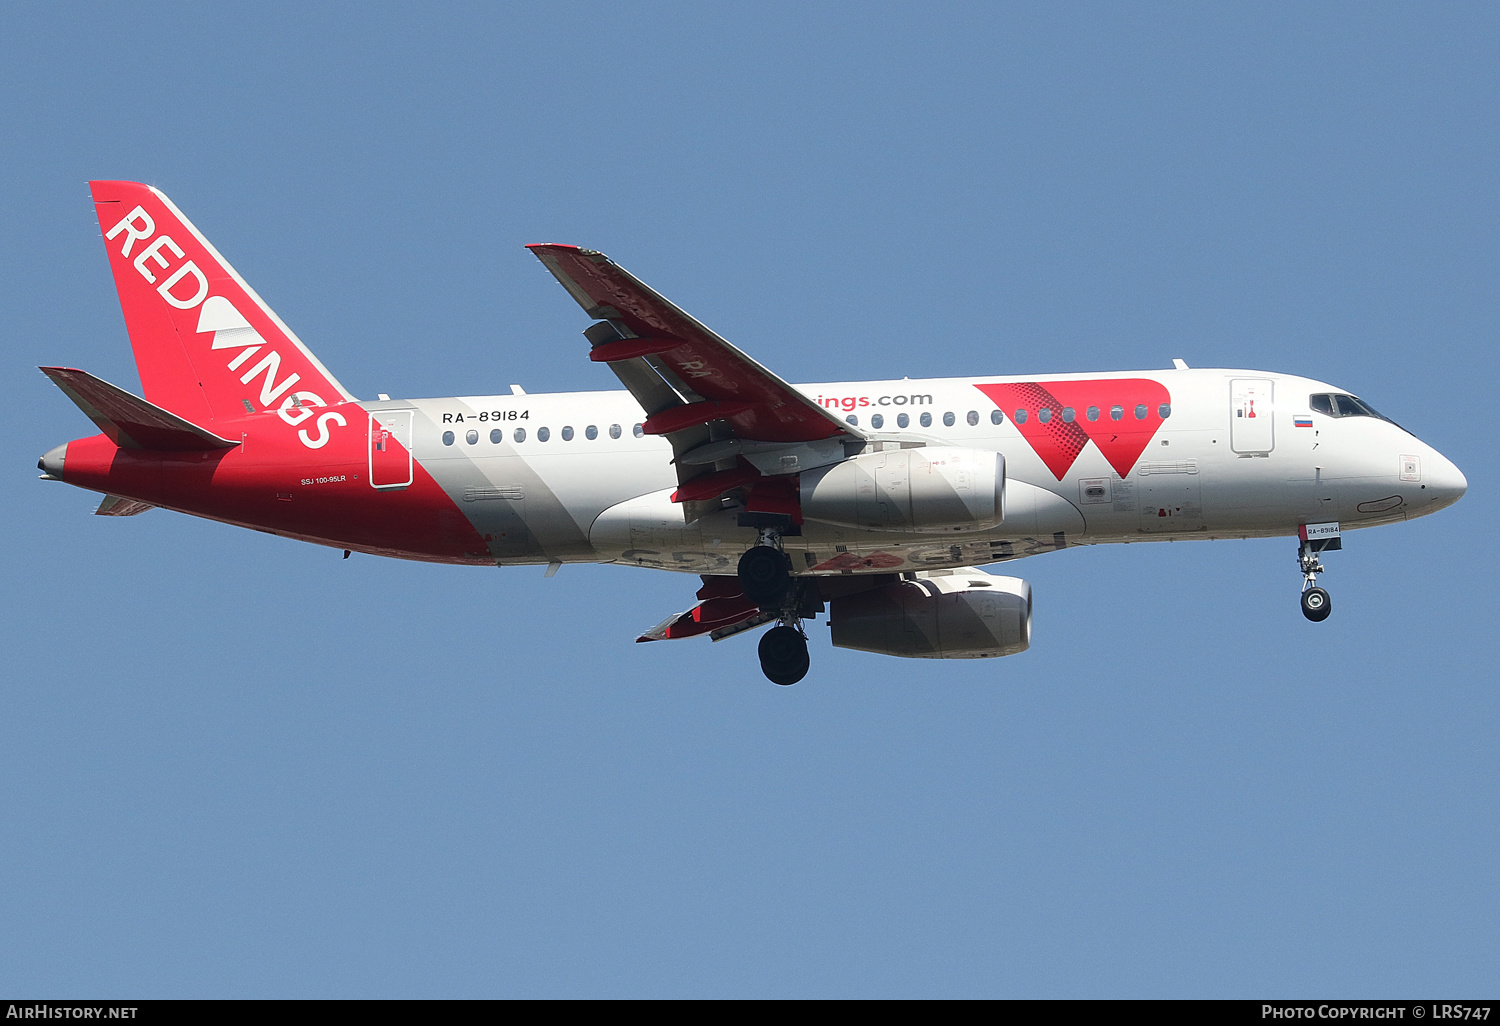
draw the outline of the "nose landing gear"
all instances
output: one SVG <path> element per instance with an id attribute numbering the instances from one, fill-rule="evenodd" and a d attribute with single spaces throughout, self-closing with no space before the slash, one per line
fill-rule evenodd
<path id="1" fill-rule="evenodd" d="M 1299 545 L 1299 564 L 1304 577 L 1303 589 L 1301 596 L 1301 607 L 1303 614 L 1309 621 L 1320 622 L 1328 618 L 1331 613 L 1331 598 L 1328 592 L 1316 584 L 1316 575 L 1326 571 L 1318 556 L 1319 549 L 1315 548 L 1316 543 L 1303 538 Z"/>

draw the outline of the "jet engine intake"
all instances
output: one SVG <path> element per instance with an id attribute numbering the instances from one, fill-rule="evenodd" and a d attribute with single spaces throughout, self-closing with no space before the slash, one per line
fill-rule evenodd
<path id="1" fill-rule="evenodd" d="M 948 572 L 941 571 L 831 600 L 829 607 L 833 646 L 907 658 L 989 658 L 1024 652 L 1030 644 L 1032 602 L 1030 585 L 1023 579 L 990 575 L 972 569 Z"/>
<path id="2" fill-rule="evenodd" d="M 917 533 L 984 531 L 999 525 L 1004 518 L 1005 456 L 993 451 L 941 446 L 865 453 L 831 466 L 805 472 L 800 477 L 800 507 L 805 518 L 840 526 Z"/>

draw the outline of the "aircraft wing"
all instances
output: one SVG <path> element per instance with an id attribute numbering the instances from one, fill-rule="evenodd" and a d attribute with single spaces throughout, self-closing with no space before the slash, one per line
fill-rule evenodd
<path id="1" fill-rule="evenodd" d="M 700 603 L 691 609 L 669 617 L 640 635 L 636 642 L 680 639 L 708 633 L 714 642 L 778 618 L 777 613 L 766 613 L 743 595 L 735 578 L 722 576 L 702 576 L 703 586 L 697 593 Z"/>
<path id="2" fill-rule="evenodd" d="M 569 245 L 539 244 L 528 247 L 597 323 L 584 333 L 593 345 L 590 359 L 607 364 L 646 411 L 645 432 L 666 436 L 672 446 L 680 487 L 672 498 L 683 505 L 686 522 L 738 501 L 747 512 L 777 514 L 801 523 L 792 474 L 837 462 L 864 443 L 864 434 L 803 394 L 600 253 Z"/>
<path id="3" fill-rule="evenodd" d="M 593 319 L 612 321 L 634 335 L 596 343 L 591 360 L 612 363 L 648 357 L 669 384 L 683 384 L 696 398 L 682 405 L 698 407 L 700 402 L 712 405 L 665 415 L 648 410 L 666 428 L 710 414 L 729 423 L 738 439 L 781 442 L 810 442 L 842 435 L 863 439 L 862 433 L 816 403 L 600 253 L 569 245 L 537 244 L 528 247 Z"/>

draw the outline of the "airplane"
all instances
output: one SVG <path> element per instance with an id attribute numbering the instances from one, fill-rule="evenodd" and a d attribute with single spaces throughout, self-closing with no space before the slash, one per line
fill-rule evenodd
<path id="1" fill-rule="evenodd" d="M 1321 556 L 1342 546 L 1342 532 L 1423 517 L 1459 500 L 1468 483 L 1455 464 L 1356 395 L 1320 380 L 1251 369 L 1192 369 L 1178 359 L 1171 370 L 788 384 L 596 250 L 547 243 L 528 247 L 590 318 L 588 359 L 611 370 L 625 390 L 432 398 L 356 400 L 162 192 L 145 184 L 98 180 L 90 186 L 145 398 L 75 368 L 40 367 L 100 432 L 53 448 L 38 460 L 42 477 L 104 494 L 97 514 L 128 517 L 158 507 L 353 552 L 445 563 L 493 566 L 610 563 L 700 575 L 696 605 L 642 632 L 637 641 L 733 636 L 770 623 L 757 648 L 763 674 L 781 686 L 801 681 L 811 665 L 803 621 L 827 612 L 833 646 L 911 658 L 991 658 L 1030 647 L 1033 600 L 1029 583 L 980 568 L 1071 546 L 1199 539 L 1296 537 L 1305 618 L 1322 622 L 1332 611 Z"/>

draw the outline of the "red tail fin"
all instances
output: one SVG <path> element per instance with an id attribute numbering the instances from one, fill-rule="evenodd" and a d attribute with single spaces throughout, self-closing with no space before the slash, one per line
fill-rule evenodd
<path id="1" fill-rule="evenodd" d="M 145 396 L 149 401 L 198 425 L 242 416 L 246 413 L 303 403 L 322 406 L 353 398 L 173 204 L 158 190 L 138 183 L 101 181 L 90 184 Z"/>

